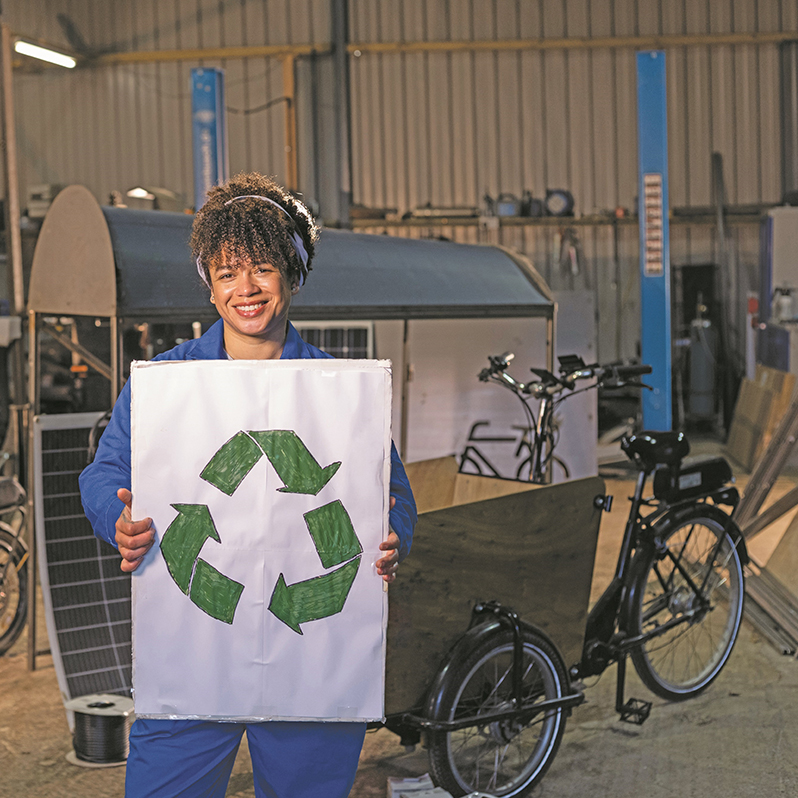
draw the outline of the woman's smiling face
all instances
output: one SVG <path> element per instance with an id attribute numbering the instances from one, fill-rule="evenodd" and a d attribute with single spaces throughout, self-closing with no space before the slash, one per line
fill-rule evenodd
<path id="1" fill-rule="evenodd" d="M 287 318 L 292 295 L 299 288 L 290 286 L 287 278 L 278 266 L 268 263 L 253 263 L 249 260 L 231 257 L 223 251 L 221 259 L 211 271 L 212 301 L 224 322 L 226 335 L 261 340 L 284 340 Z"/>

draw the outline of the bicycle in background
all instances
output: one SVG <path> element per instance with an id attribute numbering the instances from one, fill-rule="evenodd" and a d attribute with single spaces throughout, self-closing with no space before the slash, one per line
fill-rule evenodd
<path id="1" fill-rule="evenodd" d="M 526 455 L 517 468 L 515 478 L 539 484 L 547 484 L 571 476 L 566 463 L 554 454 L 559 438 L 559 424 L 556 413 L 558 406 L 569 397 L 597 388 L 648 387 L 639 381 L 639 377 L 652 371 L 650 366 L 631 364 L 586 365 L 578 355 L 560 356 L 560 377 L 544 369 L 531 369 L 537 380 L 522 383 L 505 372 L 514 357 L 511 352 L 496 356 L 489 356 L 490 366 L 479 373 L 478 378 L 484 382 L 492 381 L 512 391 L 521 402 L 526 420 L 516 451 L 516 458 L 526 451 Z M 474 438 L 476 427 L 486 422 L 477 422 L 470 430 L 467 446 L 461 457 L 461 472 L 467 462 L 473 463 L 481 474 L 476 456 L 486 459 L 472 442 L 482 440 L 515 440 L 511 438 Z M 575 386 L 579 380 L 595 379 L 592 384 L 579 389 Z M 530 405 L 531 399 L 539 402 L 536 413 Z"/>
<path id="2" fill-rule="evenodd" d="M 22 538 L 25 522 L 27 497 L 24 489 L 14 476 L 0 476 L 0 655 L 4 654 L 16 641 L 24 628 L 28 610 L 28 549 Z"/>

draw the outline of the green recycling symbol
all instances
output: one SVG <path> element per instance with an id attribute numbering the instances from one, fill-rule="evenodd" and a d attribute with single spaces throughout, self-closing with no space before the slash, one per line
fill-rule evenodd
<path id="1" fill-rule="evenodd" d="M 303 634 L 301 624 L 341 613 L 358 570 L 363 550 L 344 505 L 337 500 L 305 513 L 303 517 L 323 567 L 334 570 L 316 577 L 289 585 L 281 572 L 270 599 L 269 610 L 296 633 Z M 263 455 L 267 458 L 284 484 L 278 491 L 288 493 L 317 495 L 339 470 L 340 460 L 322 468 L 296 433 L 290 430 L 240 431 L 219 448 L 201 472 L 200 477 L 228 496 L 232 495 Z M 171 576 L 180 589 L 199 608 L 215 619 L 232 624 L 244 585 L 222 574 L 199 556 L 207 538 L 222 543 L 208 506 L 200 504 L 171 504 L 178 514 L 164 533 L 160 548 Z"/>

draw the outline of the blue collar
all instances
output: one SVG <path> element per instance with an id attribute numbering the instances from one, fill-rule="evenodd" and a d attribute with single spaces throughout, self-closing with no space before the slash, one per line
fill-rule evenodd
<path id="1" fill-rule="evenodd" d="M 198 339 L 192 342 L 191 348 L 185 355 L 186 359 L 199 360 L 227 360 L 227 354 L 224 348 L 224 323 L 220 318 Z M 301 359 L 309 356 L 305 352 L 307 345 L 293 326 L 289 321 L 286 339 L 280 359 Z"/>

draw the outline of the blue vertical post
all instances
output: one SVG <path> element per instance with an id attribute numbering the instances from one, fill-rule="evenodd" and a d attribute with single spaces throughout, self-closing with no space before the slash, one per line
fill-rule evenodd
<path id="1" fill-rule="evenodd" d="M 655 390 L 642 392 L 642 412 L 644 429 L 670 430 L 672 426 L 671 322 L 667 158 L 667 123 L 665 53 L 661 51 L 646 51 L 637 53 L 639 202 L 642 361 L 654 367 L 647 381 Z"/>
<path id="2" fill-rule="evenodd" d="M 228 158 L 224 93 L 224 74 L 222 69 L 195 68 L 191 72 L 192 116 L 194 182 L 195 207 L 197 210 L 204 204 L 208 190 L 228 178 Z"/>

